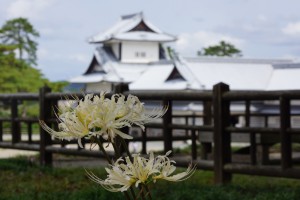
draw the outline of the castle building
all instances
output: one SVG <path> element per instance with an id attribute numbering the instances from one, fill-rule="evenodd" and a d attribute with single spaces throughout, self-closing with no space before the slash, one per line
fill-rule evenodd
<path id="1" fill-rule="evenodd" d="M 136 14 L 122 16 L 118 23 L 103 33 L 98 34 L 90 38 L 89 43 L 97 45 L 92 59 L 85 73 L 80 76 L 72 78 L 70 82 L 74 84 L 84 84 L 85 91 L 89 92 L 102 91 L 110 91 L 114 84 L 121 83 L 131 84 L 137 81 L 141 76 L 143 74 L 153 68 L 158 69 L 157 73 L 166 75 L 170 73 L 169 70 L 174 71 L 172 76 L 177 76 L 175 63 L 170 59 L 164 44 L 168 42 L 172 42 L 176 40 L 175 36 L 163 32 L 144 18 L 143 13 Z M 152 82 L 157 80 L 155 75 L 151 78 Z"/>
<path id="2" fill-rule="evenodd" d="M 95 35 L 89 39 L 89 43 L 94 44 L 96 47 L 90 63 L 85 73 L 69 80 L 71 84 L 71 88 L 79 88 L 87 92 L 112 91 L 114 85 L 121 83 L 128 84 L 130 90 L 155 91 L 167 91 L 194 90 L 198 92 L 212 89 L 213 85 L 223 82 L 229 85 L 231 90 L 255 90 L 259 91 L 280 90 L 300 90 L 300 63 L 296 63 L 292 60 L 282 59 L 260 59 L 213 57 L 203 57 L 183 58 L 171 51 L 167 47 L 168 43 L 176 41 L 176 37 L 170 34 L 164 32 L 155 26 L 144 17 L 143 13 L 121 16 L 120 20 L 113 26 L 105 32 Z M 260 102 L 251 106 L 251 112 L 262 113 L 273 113 L 278 111 L 273 109 L 273 102 Z M 193 102 L 187 102 L 187 104 L 178 106 L 179 110 L 192 111 L 201 111 L 203 108 L 201 104 Z M 252 119 L 257 126 L 263 126 L 265 120 L 258 117 Z M 270 126 L 278 126 L 278 117 L 270 118 Z M 238 112 L 244 109 L 238 103 L 234 105 L 234 111 Z M 292 105 L 293 112 L 300 113 L 299 106 Z M 298 116 L 296 125 L 300 127 L 300 119 Z"/>
<path id="3" fill-rule="evenodd" d="M 287 59 L 258 59 L 236 58 L 205 57 L 183 58 L 173 53 L 167 47 L 168 43 L 176 41 L 176 37 L 170 34 L 164 32 L 155 26 L 144 17 L 143 13 L 122 16 L 116 24 L 106 31 L 89 38 L 89 43 L 94 44 L 96 47 L 90 63 L 85 73 L 69 80 L 72 85 L 79 85 L 87 92 L 111 91 L 114 85 L 120 83 L 128 84 L 130 90 L 187 90 L 211 90 L 213 85 L 220 82 L 226 83 L 230 85 L 231 90 L 273 90 L 300 89 L 300 83 L 298 80 L 300 76 L 300 64 Z"/>

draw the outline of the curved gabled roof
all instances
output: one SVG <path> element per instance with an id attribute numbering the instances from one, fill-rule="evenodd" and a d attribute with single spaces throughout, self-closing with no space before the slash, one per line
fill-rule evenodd
<path id="1" fill-rule="evenodd" d="M 288 64 L 274 65 L 273 68 L 272 77 L 271 77 L 266 90 L 299 90 L 300 88 L 300 84 L 299 80 L 300 74 L 300 64 L 298 63 L 286 63 Z"/>
<path id="2" fill-rule="evenodd" d="M 143 13 L 138 13 L 136 14 L 122 16 L 120 20 L 112 27 L 106 31 L 102 33 L 97 34 L 89 38 L 88 42 L 93 43 L 103 43 L 109 41 L 115 40 L 120 41 L 126 40 L 137 41 L 147 41 L 168 42 L 175 41 L 176 37 L 169 34 L 164 33 L 159 29 L 144 18 Z"/>

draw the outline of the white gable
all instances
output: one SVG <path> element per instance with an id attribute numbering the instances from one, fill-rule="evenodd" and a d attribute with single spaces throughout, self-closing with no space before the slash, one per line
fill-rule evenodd
<path id="1" fill-rule="evenodd" d="M 96 34 L 97 35 L 91 37 L 88 41 L 91 43 L 102 43 L 106 41 L 117 40 L 124 40 L 145 41 L 149 41 L 166 42 L 175 41 L 176 39 L 177 38 L 169 34 L 164 33 L 148 21 L 144 19 L 144 17 L 142 13 L 138 13 L 138 14 L 131 15 L 127 17 L 122 17 L 120 21 L 118 22 L 112 27 L 106 31 L 102 33 Z M 138 31 L 128 32 L 136 26 L 142 21 L 150 28 L 155 32 Z"/>
<path id="2" fill-rule="evenodd" d="M 300 67 L 298 64 L 298 67 L 294 67 L 288 68 L 290 67 L 278 68 L 274 68 L 272 76 L 266 89 L 267 90 L 299 90 L 300 88 Z"/>
<path id="3" fill-rule="evenodd" d="M 120 76 L 122 80 L 121 82 L 130 83 L 136 81 L 141 75 L 142 74 L 148 69 L 148 65 L 138 64 L 121 64 L 115 63 L 113 64 L 114 68 L 114 72 L 118 74 L 119 78 Z"/>
<path id="4" fill-rule="evenodd" d="M 147 70 L 135 81 L 130 84 L 129 86 L 130 90 L 181 90 L 188 89 L 190 86 L 188 82 L 184 80 L 173 80 L 167 81 L 167 79 L 173 70 L 174 66 L 173 64 L 168 64 L 170 65 L 161 65 L 149 66 Z"/>

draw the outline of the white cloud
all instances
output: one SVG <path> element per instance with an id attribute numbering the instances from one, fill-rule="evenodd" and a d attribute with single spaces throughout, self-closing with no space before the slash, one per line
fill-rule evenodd
<path id="1" fill-rule="evenodd" d="M 50 36 L 55 34 L 55 30 L 51 28 L 47 27 L 44 27 L 39 29 L 39 33 L 44 36 Z"/>
<path id="2" fill-rule="evenodd" d="M 69 59 L 83 63 L 87 63 L 90 59 L 90 55 L 79 53 L 72 55 L 69 56 Z"/>
<path id="3" fill-rule="evenodd" d="M 193 56 L 195 55 L 197 51 L 202 49 L 202 48 L 217 44 L 222 40 L 230 43 L 234 45 L 238 48 L 241 48 L 245 42 L 242 39 L 227 35 L 213 32 L 203 31 L 199 31 L 195 33 L 184 33 L 180 34 L 177 41 L 176 42 L 175 47 L 177 51 L 184 55 Z"/>
<path id="4" fill-rule="evenodd" d="M 9 5 L 6 11 L 7 11 L 7 16 L 8 18 L 25 17 L 33 19 L 39 19 L 43 11 L 51 5 L 52 5 L 55 0 L 15 0 Z"/>
<path id="5" fill-rule="evenodd" d="M 290 36 L 300 36 L 300 22 L 291 22 L 293 23 L 288 23 L 287 26 L 285 26 L 282 30 L 283 33 Z"/>
<path id="6" fill-rule="evenodd" d="M 44 48 L 40 48 L 42 47 L 38 48 L 37 55 L 38 58 L 41 59 L 46 58 L 49 54 L 48 50 Z"/>
<path id="7" fill-rule="evenodd" d="M 268 19 L 265 15 L 261 14 L 260 13 L 257 17 L 257 20 L 260 22 L 264 23 L 268 21 Z"/>
<path id="8" fill-rule="evenodd" d="M 57 50 L 53 50 L 53 48 L 46 45 L 39 45 L 38 48 L 37 53 L 37 57 L 40 63 L 40 61 L 43 61 L 47 62 L 52 61 L 59 61 L 63 60 L 66 56 L 61 51 Z"/>
<path id="9" fill-rule="evenodd" d="M 242 29 L 247 32 L 253 33 L 258 31 L 261 30 L 260 28 L 252 24 L 244 24 L 243 26 L 242 24 Z"/>

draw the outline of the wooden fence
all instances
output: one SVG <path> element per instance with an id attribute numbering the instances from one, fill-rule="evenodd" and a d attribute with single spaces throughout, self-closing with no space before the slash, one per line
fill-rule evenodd
<path id="1" fill-rule="evenodd" d="M 291 126 L 292 117 L 296 115 L 290 103 L 300 100 L 300 91 L 230 91 L 229 86 L 221 83 L 214 86 L 213 91 L 182 91 L 178 92 L 140 91 L 126 91 L 126 87 L 122 86 L 116 88 L 115 93 L 132 94 L 137 96 L 143 101 L 153 101 L 169 107 L 161 122 L 147 124 L 146 131 L 132 140 L 142 142 L 142 153 L 146 153 L 147 141 L 163 141 L 163 147 L 165 152 L 173 149 L 173 142 L 180 140 L 191 140 L 191 155 L 183 157 L 173 156 L 178 164 L 186 166 L 188 162 L 194 161 L 199 169 L 214 170 L 216 183 L 225 183 L 231 180 L 232 174 L 244 174 L 296 178 L 300 178 L 300 170 L 292 157 L 292 144 L 300 142 L 299 135 L 300 129 Z M 38 140 L 33 137 L 32 126 L 38 123 L 38 119 L 43 120 L 50 126 L 57 128 L 57 123 L 53 114 L 58 102 L 66 97 L 78 96 L 82 98 L 82 94 L 71 94 L 51 93 L 50 88 L 41 88 L 39 94 L 4 94 L 0 95 L 1 106 L 10 107 L 10 117 L 0 118 L 0 148 L 6 148 L 38 151 L 40 155 L 40 164 L 45 165 L 52 165 L 52 153 L 99 157 L 104 156 L 98 151 L 91 151 L 87 148 L 82 149 L 78 148 L 74 149 L 64 147 L 71 143 L 76 144 L 76 140 L 69 142 L 53 140 L 44 130 L 40 128 Z M 245 162 L 235 158 L 235 154 L 232 149 L 233 143 L 242 142 L 235 138 L 237 134 L 249 139 L 243 142 L 249 145 L 249 152 Z M 21 117 L 19 110 L 22 101 L 33 101 L 39 103 L 39 118 L 33 118 Z M 273 107 L 279 112 L 262 114 L 251 110 L 251 106 L 259 102 L 271 102 L 275 101 Z M 193 114 L 178 114 L 175 107 L 187 102 L 195 102 L 203 108 Z M 280 144 L 279 157 L 280 164 L 269 164 L 272 162 L 265 162 L 269 155 L 269 147 L 275 144 Z M 251 119 L 256 116 L 264 116 L 264 127 L 251 126 Z M 268 127 L 268 118 L 274 116 L 280 118 L 278 127 Z M 232 122 L 233 117 L 241 117 L 245 120 L 243 126 L 235 126 Z M 147 130 L 154 128 L 162 130 L 162 135 L 157 136 L 149 135 Z M 238 102 L 243 107 L 237 112 L 231 108 Z M 174 130 L 185 130 L 185 135 L 174 134 Z M 174 118 L 182 118 L 185 123 L 174 123 Z M 10 133 L 4 133 L 6 123 L 11 127 Z M 201 147 L 201 155 L 197 154 L 197 149 Z M 20 130 L 23 126 L 27 127 L 25 131 Z M 195 123 L 196 119 L 200 119 L 201 123 Z M 90 141 L 83 141 L 84 145 Z M 197 145 L 200 141 L 201 146 Z M 267 140 L 260 139 L 267 138 Z"/>

